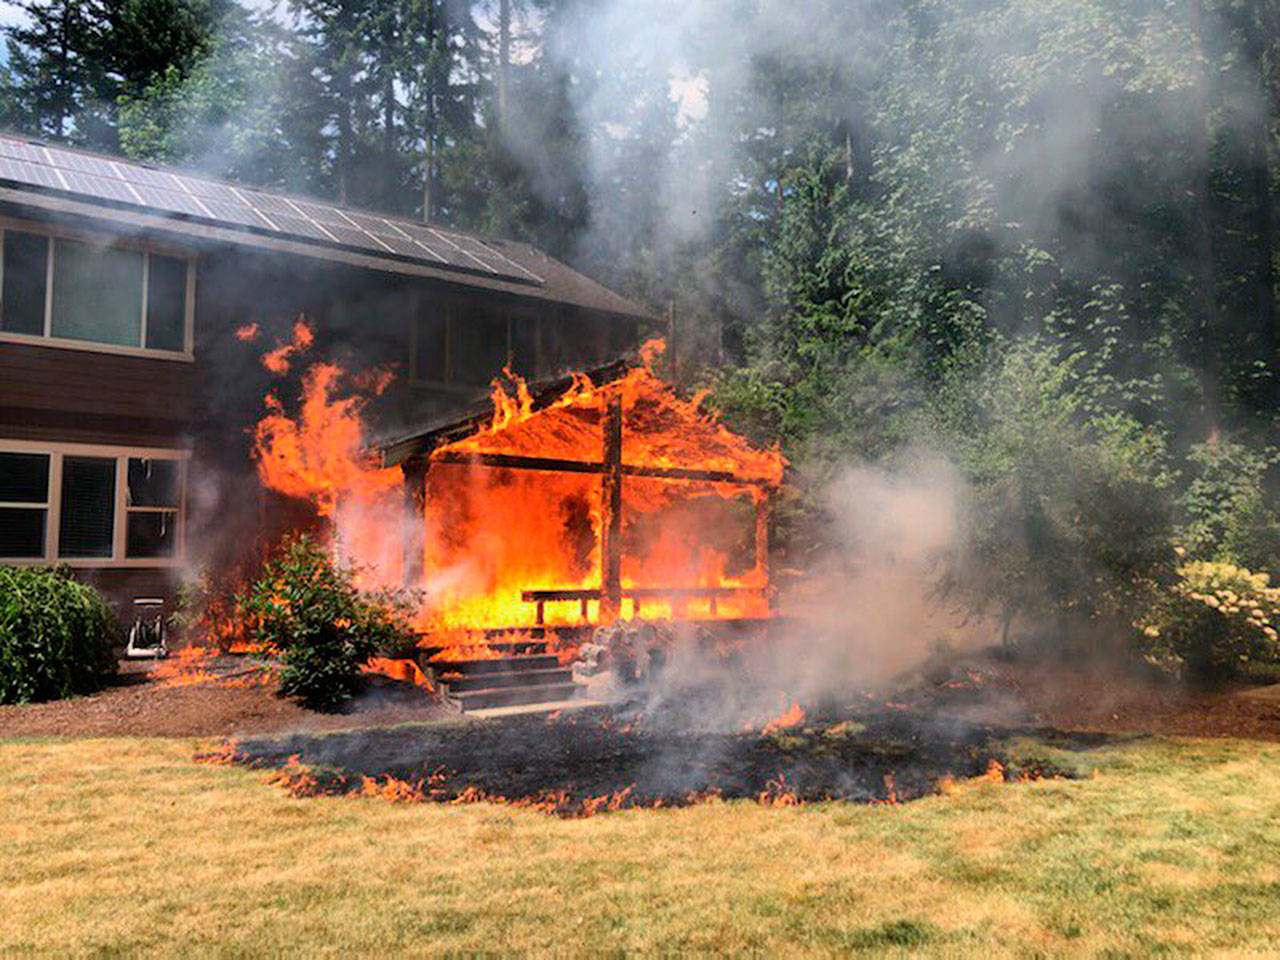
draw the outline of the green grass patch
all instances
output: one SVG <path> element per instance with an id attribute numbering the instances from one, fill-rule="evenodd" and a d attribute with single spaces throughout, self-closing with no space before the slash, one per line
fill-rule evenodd
<path id="1" fill-rule="evenodd" d="M 0 954 L 258 955 L 477 954 L 745 953 L 981 956 L 1200 954 L 1225 950 L 1268 952 L 1280 934 L 1280 746 L 1253 743 L 1138 741 L 1074 753 L 1090 774 L 1086 779 L 962 785 L 955 793 L 896 807 L 826 804 L 779 810 L 744 801 L 563 820 L 499 805 L 402 805 L 358 797 L 291 799 L 248 769 L 194 765 L 189 741 L 105 740 L 0 742 Z M 1049 747 L 1020 743 L 1033 759 Z"/>

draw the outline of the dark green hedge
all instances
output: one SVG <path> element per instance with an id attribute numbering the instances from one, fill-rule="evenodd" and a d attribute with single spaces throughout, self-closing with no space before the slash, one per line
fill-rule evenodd
<path id="1" fill-rule="evenodd" d="M 117 670 L 111 644 L 116 632 L 116 620 L 100 593 L 56 570 L 0 566 L 0 703 L 18 703 L 51 699 L 92 692 L 101 688 Z"/>

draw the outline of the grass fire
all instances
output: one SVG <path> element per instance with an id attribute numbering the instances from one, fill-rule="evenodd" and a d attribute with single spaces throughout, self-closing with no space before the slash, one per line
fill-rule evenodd
<path id="1" fill-rule="evenodd" d="M 1280 0 L 280 0 L 0 0 L 0 850 L 0 955 L 747 955 L 1108 956 L 1269 954 L 1280 939 L 1280 776 Z"/>

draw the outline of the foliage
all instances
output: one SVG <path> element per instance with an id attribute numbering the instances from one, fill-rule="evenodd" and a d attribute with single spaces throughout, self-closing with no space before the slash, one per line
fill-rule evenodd
<path id="1" fill-rule="evenodd" d="M 172 619 L 188 643 L 216 648 L 225 654 L 235 646 L 248 643 L 251 626 L 241 603 L 243 572 L 238 566 L 214 574 L 204 569 L 182 584 L 179 590 L 177 608 Z"/>
<path id="2" fill-rule="evenodd" d="M 961 377 L 943 387 L 933 408 L 935 441 L 952 453 L 972 485 L 967 538 L 969 552 L 952 578 L 980 608 L 999 607 L 1006 627 L 1022 613 L 1055 632 L 1054 643 L 1066 643 L 1071 630 L 1126 620 L 1127 612 L 1173 571 L 1171 478 L 1161 435 L 1124 414 L 1091 415 L 1088 386 L 1078 381 L 1074 362 L 1057 358 L 1052 348 L 1023 340 L 1006 351 L 982 378 Z"/>
<path id="3" fill-rule="evenodd" d="M 1179 567 L 1177 583 L 1162 597 L 1154 609 L 1138 625 L 1142 632 L 1144 650 L 1149 659 L 1169 669 L 1185 670 L 1199 679 L 1215 679 L 1239 673 L 1251 664 L 1280 665 L 1280 588 L 1270 586 L 1269 577 L 1232 564 L 1195 561 Z"/>
<path id="4" fill-rule="evenodd" d="M 360 687 L 360 667 L 380 650 L 402 647 L 412 641 L 408 602 L 391 592 L 365 593 L 356 587 L 354 570 L 333 560 L 325 549 L 304 534 L 287 539 L 240 598 L 240 605 L 253 624 L 253 639 L 282 658 L 281 692 L 315 708 L 332 709 L 350 698 Z"/>
<path id="5" fill-rule="evenodd" d="M 25 16 L 4 28 L 8 63 L 0 81 L 0 119 L 28 133 L 106 149 L 117 148 L 117 99 L 136 95 L 165 75 L 185 75 L 203 58 L 224 17 L 239 8 L 230 0 L 23 0 L 15 5 Z"/>
<path id="6" fill-rule="evenodd" d="M 74 581 L 65 571 L 0 566 L 0 703 L 17 703 L 60 698 L 100 690 L 116 672 L 116 662 L 111 647 L 118 630 L 114 616 L 99 593 L 92 587 Z"/>
<path id="7" fill-rule="evenodd" d="M 1268 476 L 1278 460 L 1276 450 L 1247 444 L 1238 439 L 1224 438 L 1192 446 L 1188 456 L 1188 480 L 1182 500 L 1184 522 L 1180 535 L 1181 541 L 1193 555 L 1259 569 L 1280 570 L 1280 515 L 1269 492 Z"/>

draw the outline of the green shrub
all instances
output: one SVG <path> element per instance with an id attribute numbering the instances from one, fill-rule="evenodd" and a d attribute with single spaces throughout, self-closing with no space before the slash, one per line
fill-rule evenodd
<path id="1" fill-rule="evenodd" d="M 0 566 L 0 703 L 21 703 L 87 693 L 101 689 L 115 672 L 116 664 L 111 645 L 116 634 L 116 621 L 106 602 L 96 590 L 73 580 L 60 570 Z"/>
<path id="2" fill-rule="evenodd" d="M 1152 612 L 1139 625 L 1147 658 L 1164 667 L 1209 680 L 1254 673 L 1262 666 L 1280 663 L 1280 589 L 1270 586 L 1268 576 L 1232 564 L 1193 562 L 1178 568 L 1179 579 Z"/>
<path id="3" fill-rule="evenodd" d="M 390 591 L 367 593 L 356 588 L 354 569 L 334 562 L 325 550 L 306 535 L 289 538 L 263 567 L 259 576 L 240 599 L 241 607 L 250 619 L 254 640 L 281 657 L 281 692 L 317 709 L 332 709 L 357 693 L 361 682 L 360 667 L 380 650 L 402 647 L 412 641 L 408 604 L 402 596 Z"/>

